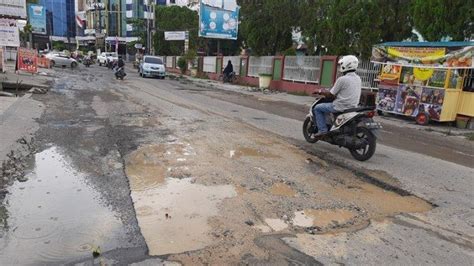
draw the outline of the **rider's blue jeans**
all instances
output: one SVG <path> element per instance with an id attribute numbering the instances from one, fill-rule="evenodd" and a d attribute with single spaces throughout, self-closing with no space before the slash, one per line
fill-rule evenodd
<path id="1" fill-rule="evenodd" d="M 313 114 L 315 118 L 317 127 L 319 132 L 323 133 L 327 133 L 328 129 L 326 123 L 326 114 L 328 113 L 332 113 L 336 112 L 332 103 L 320 103 L 313 108 Z"/>

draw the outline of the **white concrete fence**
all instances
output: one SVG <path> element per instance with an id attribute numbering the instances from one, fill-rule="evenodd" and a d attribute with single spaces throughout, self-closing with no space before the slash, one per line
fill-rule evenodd
<path id="1" fill-rule="evenodd" d="M 320 71 L 320 61 L 321 61 L 319 56 L 286 56 L 284 62 L 284 71 L 283 78 L 284 80 L 301 82 L 308 83 L 319 83 Z"/>
<path id="2" fill-rule="evenodd" d="M 280 58 L 284 58 L 281 63 L 283 64 L 283 71 L 281 79 L 285 81 L 312 84 L 320 84 L 321 66 L 322 61 L 320 56 L 285 56 Z M 250 56 L 248 59 L 248 68 L 247 77 L 257 77 L 261 74 L 273 74 L 274 56 Z M 360 62 L 357 74 L 361 77 L 363 89 L 377 90 L 377 84 L 376 79 L 380 72 L 380 66 L 367 60 Z M 229 60 L 232 62 L 235 74 L 240 75 L 241 67 L 241 56 L 225 56 L 221 58 L 214 56 L 204 56 L 202 59 L 202 71 L 208 73 L 216 73 L 217 64 L 217 60 L 222 60 L 221 71 L 225 68 Z M 180 57 L 165 56 L 166 67 L 172 68 L 174 59 L 176 69 L 178 68 L 177 63 Z M 339 72 L 336 76 L 340 76 Z"/>
<path id="3" fill-rule="evenodd" d="M 212 73 L 216 73 L 216 69 L 217 57 L 215 56 L 205 56 L 203 60 L 203 71 L 205 72 Z"/>
<path id="4" fill-rule="evenodd" d="M 355 72 L 361 77 L 362 83 L 362 88 L 367 89 L 373 89 L 377 90 L 377 84 L 376 80 L 378 75 L 379 75 L 381 68 L 380 70 L 381 65 L 379 64 L 375 64 L 369 61 L 361 61 L 359 64 L 358 70 Z"/>
<path id="5" fill-rule="evenodd" d="M 255 56 L 251 56 L 250 58 L 249 56 L 248 76 L 253 77 L 258 77 L 260 73 L 261 74 L 272 74 L 273 60 L 274 56 L 263 56 L 259 57 Z"/>

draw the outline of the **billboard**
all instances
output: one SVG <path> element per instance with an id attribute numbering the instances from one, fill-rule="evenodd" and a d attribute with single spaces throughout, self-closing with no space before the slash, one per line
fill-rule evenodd
<path id="1" fill-rule="evenodd" d="M 165 40 L 170 41 L 180 40 L 184 40 L 187 39 L 186 32 L 184 31 L 166 31 L 168 32 L 164 32 Z"/>
<path id="2" fill-rule="evenodd" d="M 474 67 L 474 43 L 465 43 L 465 46 L 434 47 L 398 46 L 391 46 L 377 45 L 373 47 L 371 61 L 379 63 L 396 64 L 404 66 L 411 66 L 424 68 L 428 67 L 439 68 L 470 68 Z"/>
<path id="3" fill-rule="evenodd" d="M 17 18 L 25 18 L 27 17 L 26 13 L 26 0 L 0 0 L 0 16 L 6 17 Z"/>
<path id="4" fill-rule="evenodd" d="M 18 29 L 16 20 L 12 19 L 1 19 L 0 17 L 0 47 L 3 46 L 11 46 L 16 47 L 20 46 L 19 35 L 19 29 Z"/>
<path id="5" fill-rule="evenodd" d="M 28 15 L 29 23 L 31 24 L 32 28 L 32 33 L 41 34 L 46 34 L 46 11 L 43 5 L 29 4 L 28 7 Z"/>
<path id="6" fill-rule="evenodd" d="M 17 60 L 18 70 L 22 70 L 27 72 L 36 73 L 37 71 L 37 52 L 36 50 L 23 48 L 19 47 L 21 48 L 18 48 L 18 58 Z"/>
<path id="7" fill-rule="evenodd" d="M 199 18 L 199 37 L 222 39 L 229 39 L 236 40 L 238 32 L 238 20 L 240 7 L 236 5 L 231 7 L 225 7 L 229 9 L 224 9 L 224 5 L 220 5 L 220 3 L 213 3 L 212 6 L 205 4 L 210 2 L 205 0 L 200 3 Z M 217 6 L 222 6 L 222 8 L 216 7 Z"/>

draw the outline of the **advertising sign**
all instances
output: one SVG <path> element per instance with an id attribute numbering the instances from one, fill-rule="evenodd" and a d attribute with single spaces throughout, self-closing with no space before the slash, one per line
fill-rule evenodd
<path id="1" fill-rule="evenodd" d="M 21 48 L 18 48 L 18 58 L 17 60 L 18 70 L 22 70 L 27 72 L 36 73 L 37 71 L 37 52 L 36 50 L 23 48 L 19 47 Z"/>
<path id="2" fill-rule="evenodd" d="M 473 61 L 474 53 L 474 45 L 470 46 L 458 47 L 399 47 L 378 45 L 373 47 L 371 60 L 374 62 L 398 64 L 404 66 L 426 67 L 428 66 L 436 68 L 470 68 L 474 67 Z"/>
<path id="3" fill-rule="evenodd" d="M 440 120 L 445 93 L 444 89 L 439 89 L 421 86 L 416 86 L 404 84 L 401 84 L 397 86 L 380 86 L 378 94 L 377 109 L 385 112 L 405 115 L 408 116 L 415 117 L 420 113 L 428 113 L 431 119 L 436 120 Z"/>
<path id="4" fill-rule="evenodd" d="M 0 15 L 8 17 L 17 18 L 25 18 L 27 17 L 26 6 L 26 0 L 0 0 Z"/>
<path id="5" fill-rule="evenodd" d="M 86 12 L 82 11 L 78 12 L 76 12 L 76 24 L 79 28 L 83 29 L 85 27 L 86 21 Z"/>
<path id="6" fill-rule="evenodd" d="M 38 57 L 37 60 L 37 66 L 43 68 L 50 68 L 50 60 L 48 58 L 44 57 Z"/>
<path id="7" fill-rule="evenodd" d="M 32 28 L 32 33 L 41 34 L 46 34 L 46 11 L 44 7 L 44 6 L 33 4 L 29 4 L 28 7 L 28 15 L 29 23 L 31 24 Z"/>
<path id="8" fill-rule="evenodd" d="M 11 46 L 16 47 L 20 46 L 19 35 L 19 29 L 18 29 L 16 20 L 12 19 L 1 19 L 0 17 L 0 46 Z"/>
<path id="9" fill-rule="evenodd" d="M 186 39 L 186 32 L 184 31 L 166 31 L 168 32 L 164 32 L 165 38 L 165 40 L 169 41 L 184 40 Z"/>
<path id="10" fill-rule="evenodd" d="M 201 2 L 200 6 L 199 15 L 199 37 L 222 39 L 229 39 L 236 40 L 238 32 L 238 20 L 240 7 L 236 6 L 234 10 L 227 10 L 222 8 L 218 8 L 211 6 L 205 4 L 205 2 Z"/>

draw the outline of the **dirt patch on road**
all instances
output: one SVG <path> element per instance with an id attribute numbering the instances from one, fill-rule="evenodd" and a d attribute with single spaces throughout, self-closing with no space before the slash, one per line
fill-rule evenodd
<path id="1" fill-rule="evenodd" d="M 244 261 L 255 263 L 283 263 L 285 256 L 276 256 L 274 251 L 259 245 L 262 234 L 273 234 L 277 232 L 295 233 L 308 232 L 314 234 L 358 230 L 371 219 L 378 219 L 404 212 L 420 212 L 430 210 L 430 204 L 414 196 L 403 196 L 368 183 L 356 177 L 352 171 L 332 165 L 319 164 L 321 159 L 308 154 L 285 141 L 241 124 L 220 122 L 215 120 L 207 123 L 185 123 L 192 136 L 178 129 L 174 132 L 182 132 L 173 143 L 154 144 L 140 148 L 126 158 L 126 171 L 129 177 L 139 223 L 152 255 L 174 254 L 169 259 L 187 264 L 198 264 L 202 263 L 221 264 Z M 144 191 L 140 185 L 142 178 L 152 178 L 152 189 Z M 185 190 L 170 188 L 180 182 L 185 182 Z M 165 126 L 180 126 L 175 122 L 159 121 Z M 173 217 L 167 220 L 166 214 Z M 307 257 L 301 256 L 303 262 Z"/>
<path id="2" fill-rule="evenodd" d="M 286 196 L 291 197 L 295 195 L 296 193 L 290 186 L 284 183 L 276 183 L 272 185 L 271 190 L 270 190 L 273 195 L 282 196 Z"/>

